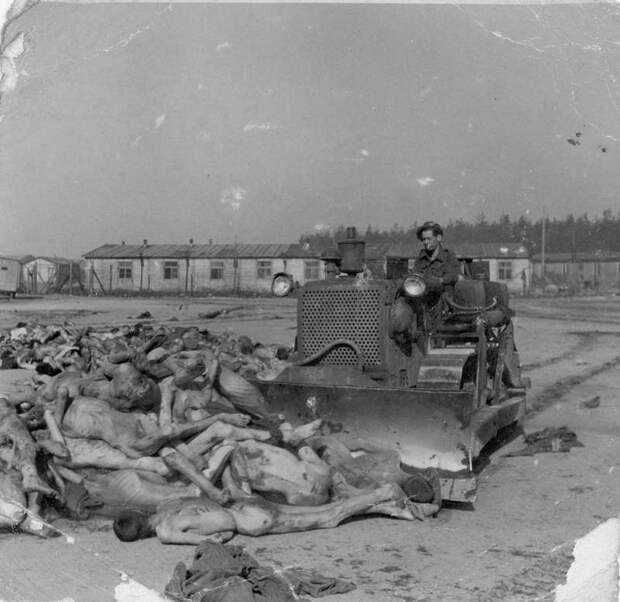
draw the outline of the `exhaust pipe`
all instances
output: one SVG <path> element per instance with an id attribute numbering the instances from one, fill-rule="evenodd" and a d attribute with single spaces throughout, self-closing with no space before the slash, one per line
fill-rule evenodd
<path id="1" fill-rule="evenodd" d="M 363 271 L 365 259 L 365 242 L 357 238 L 356 227 L 346 227 L 346 238 L 338 243 L 338 248 L 341 258 L 340 270 L 348 275 L 353 276 Z"/>

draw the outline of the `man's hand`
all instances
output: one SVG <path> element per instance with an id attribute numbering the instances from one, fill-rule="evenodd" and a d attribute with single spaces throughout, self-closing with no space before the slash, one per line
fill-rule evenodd
<path id="1" fill-rule="evenodd" d="M 444 282 L 443 278 L 439 277 L 427 277 L 429 278 L 425 278 L 425 283 L 426 281 L 427 287 L 431 290 L 438 290 L 442 288 L 444 284 Z"/>

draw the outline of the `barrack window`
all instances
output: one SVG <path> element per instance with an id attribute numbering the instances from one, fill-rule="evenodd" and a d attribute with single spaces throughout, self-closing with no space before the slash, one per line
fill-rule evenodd
<path id="1" fill-rule="evenodd" d="M 164 261 L 164 280 L 169 280 L 178 279 L 178 261 Z"/>
<path id="2" fill-rule="evenodd" d="M 257 260 L 257 278 L 262 279 L 266 279 L 271 277 L 272 273 L 272 264 L 271 260 Z"/>
<path id="3" fill-rule="evenodd" d="M 132 262 L 118 262 L 118 279 L 132 279 Z"/>
<path id="4" fill-rule="evenodd" d="M 213 280 L 224 280 L 224 261 L 211 261 L 210 266 L 210 278 Z"/>
<path id="5" fill-rule="evenodd" d="M 498 263 L 498 280 L 508 280 L 512 279 L 512 261 L 503 261 L 499 260 Z"/>
<path id="6" fill-rule="evenodd" d="M 319 279 L 320 269 L 319 271 L 320 265 L 318 260 L 306 260 L 304 263 L 304 276 L 306 280 L 315 280 Z"/>

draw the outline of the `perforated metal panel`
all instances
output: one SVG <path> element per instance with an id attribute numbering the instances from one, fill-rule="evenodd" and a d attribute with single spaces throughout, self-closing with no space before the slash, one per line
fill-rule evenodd
<path id="1" fill-rule="evenodd" d="M 303 357 L 308 358 L 318 353 L 331 343 L 343 339 L 350 340 L 356 343 L 364 354 L 364 366 L 380 366 L 383 361 L 383 348 L 385 336 L 385 287 L 380 285 L 359 288 L 354 285 L 333 284 L 326 282 L 304 287 L 299 300 L 298 329 L 298 345 Z M 325 365 L 357 365 L 357 355 L 351 347 L 339 346 L 330 351 L 317 363 Z"/>

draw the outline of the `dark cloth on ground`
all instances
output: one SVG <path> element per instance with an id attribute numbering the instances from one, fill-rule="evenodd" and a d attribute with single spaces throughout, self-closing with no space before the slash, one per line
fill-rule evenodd
<path id="1" fill-rule="evenodd" d="M 326 577 L 313 571 L 302 569 L 291 569 L 285 571 L 286 579 L 292 586 L 296 595 L 308 595 L 315 598 L 331 595 L 343 593 L 356 589 L 355 584 L 341 579 Z"/>
<path id="2" fill-rule="evenodd" d="M 506 454 L 507 457 L 520 456 L 528 456 L 544 452 L 568 452 L 573 447 L 585 447 L 582 443 L 578 441 L 576 433 L 563 426 L 564 427 L 549 427 L 536 432 L 524 435 L 525 447 L 519 450 L 512 451 Z"/>
<path id="3" fill-rule="evenodd" d="M 317 573 L 300 569 L 281 570 L 276 573 L 271 567 L 262 566 L 239 545 L 226 545 L 205 541 L 197 546 L 192 565 L 188 570 L 183 562 L 178 563 L 171 579 L 165 589 L 165 594 L 174 600 L 197 602 L 290 602 L 302 600 L 297 594 L 305 594 L 317 597 L 351 591 L 356 587 L 353 583 L 339 579 L 325 577 Z"/>

